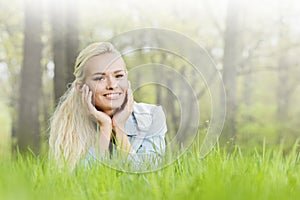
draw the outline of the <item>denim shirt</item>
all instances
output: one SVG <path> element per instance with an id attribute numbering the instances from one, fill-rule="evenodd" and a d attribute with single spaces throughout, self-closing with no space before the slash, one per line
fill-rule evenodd
<path id="1" fill-rule="evenodd" d="M 157 156 L 159 157 L 163 155 L 165 151 L 165 135 L 167 131 L 166 118 L 163 110 L 161 106 L 151 104 L 141 103 L 134 102 L 132 114 L 129 117 L 126 122 L 125 127 L 126 134 L 132 147 L 130 154 L 131 159 L 137 162 L 141 162 L 140 157 L 146 155 Z M 91 148 L 88 152 L 85 161 L 90 160 L 91 156 L 93 159 L 103 157 L 103 155 L 95 155 L 97 154 L 94 148 Z"/>
<path id="2" fill-rule="evenodd" d="M 133 108 L 133 112 L 128 119 L 125 126 L 126 133 L 132 146 L 132 153 L 156 153 L 160 155 L 164 154 L 165 146 L 165 135 L 167 131 L 166 120 L 165 115 L 161 106 L 154 105 L 142 103 L 136 103 L 135 101 Z"/>

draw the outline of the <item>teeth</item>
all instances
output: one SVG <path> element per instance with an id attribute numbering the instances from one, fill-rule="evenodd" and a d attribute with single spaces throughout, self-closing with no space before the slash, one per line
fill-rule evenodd
<path id="1" fill-rule="evenodd" d="M 116 93 L 117 94 L 108 94 L 105 96 L 110 97 L 115 97 L 120 95 Z"/>

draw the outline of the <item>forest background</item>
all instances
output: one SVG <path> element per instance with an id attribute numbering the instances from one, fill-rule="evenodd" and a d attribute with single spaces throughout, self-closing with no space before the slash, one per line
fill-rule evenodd
<path id="1" fill-rule="evenodd" d="M 290 150 L 299 136 L 300 118 L 300 59 L 300 3 L 295 0 L 262 0 L 245 1 L 231 0 L 190 0 L 186 1 L 174 0 L 155 1 L 149 0 L 142 1 L 132 0 L 123 1 L 119 0 L 71 0 L 60 1 L 34 0 L 0 0 L 0 139 L 0 156 L 10 156 L 12 151 L 18 147 L 21 152 L 26 151 L 29 147 L 37 154 L 47 150 L 47 145 L 49 120 L 59 98 L 73 79 L 72 73 L 75 59 L 79 51 L 87 45 L 96 41 L 106 41 L 118 35 L 131 30 L 149 27 L 172 30 L 185 35 L 195 41 L 204 48 L 214 61 L 217 69 L 223 80 L 226 93 L 226 119 L 220 142 L 226 146 L 237 145 L 244 149 L 265 145 L 269 147 L 283 146 L 284 150 Z M 179 111 L 176 107 L 176 101 L 168 101 L 168 91 L 154 86 L 141 88 L 135 94 L 137 100 L 171 106 L 167 113 L 170 130 L 178 128 Z M 153 62 L 166 63 L 169 57 L 162 53 L 155 57 L 140 57 L 141 61 L 149 59 Z M 202 94 L 195 81 L 195 89 L 199 102 L 207 103 L 207 94 Z M 171 65 L 181 73 L 185 73 L 185 65 L 175 60 Z M 204 114 L 200 123 L 202 129 L 209 121 L 209 115 Z M 140 77 L 134 77 L 134 82 L 138 83 Z M 171 77 L 165 77 L 166 81 L 172 82 Z"/>

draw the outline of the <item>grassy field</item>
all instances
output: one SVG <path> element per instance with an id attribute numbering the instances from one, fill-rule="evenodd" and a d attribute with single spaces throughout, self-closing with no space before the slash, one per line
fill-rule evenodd
<path id="1" fill-rule="evenodd" d="M 0 199 L 6 200 L 11 199 L 57 199 L 168 199 L 253 199 L 257 200 L 262 199 L 300 199 L 300 157 L 296 150 L 298 146 L 296 144 L 294 148 L 291 152 L 284 154 L 280 149 L 272 150 L 263 150 L 259 151 L 255 150 L 244 152 L 237 147 L 233 153 L 227 153 L 217 148 L 212 151 L 208 156 L 203 159 L 199 159 L 197 151 L 191 150 L 173 164 L 159 171 L 143 174 L 131 174 L 116 171 L 100 164 L 96 165 L 91 169 L 80 167 L 73 172 L 63 171 L 59 172 L 45 158 L 29 156 L 20 156 L 16 159 L 1 159 L 0 164 Z"/>

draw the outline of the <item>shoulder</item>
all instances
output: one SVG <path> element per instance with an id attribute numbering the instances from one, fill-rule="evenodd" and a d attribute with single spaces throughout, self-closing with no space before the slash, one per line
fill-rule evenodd
<path id="1" fill-rule="evenodd" d="M 161 129 L 162 127 L 166 127 L 166 119 L 162 106 L 153 104 L 141 103 L 134 102 L 133 109 L 133 113 L 135 118 L 137 122 L 138 128 L 142 131 L 146 131 L 151 130 L 152 134 L 155 129 Z"/>
<path id="2" fill-rule="evenodd" d="M 142 103 L 134 102 L 133 108 L 133 112 L 139 114 L 152 114 L 155 109 L 161 108 L 161 106 L 153 104 Z"/>

